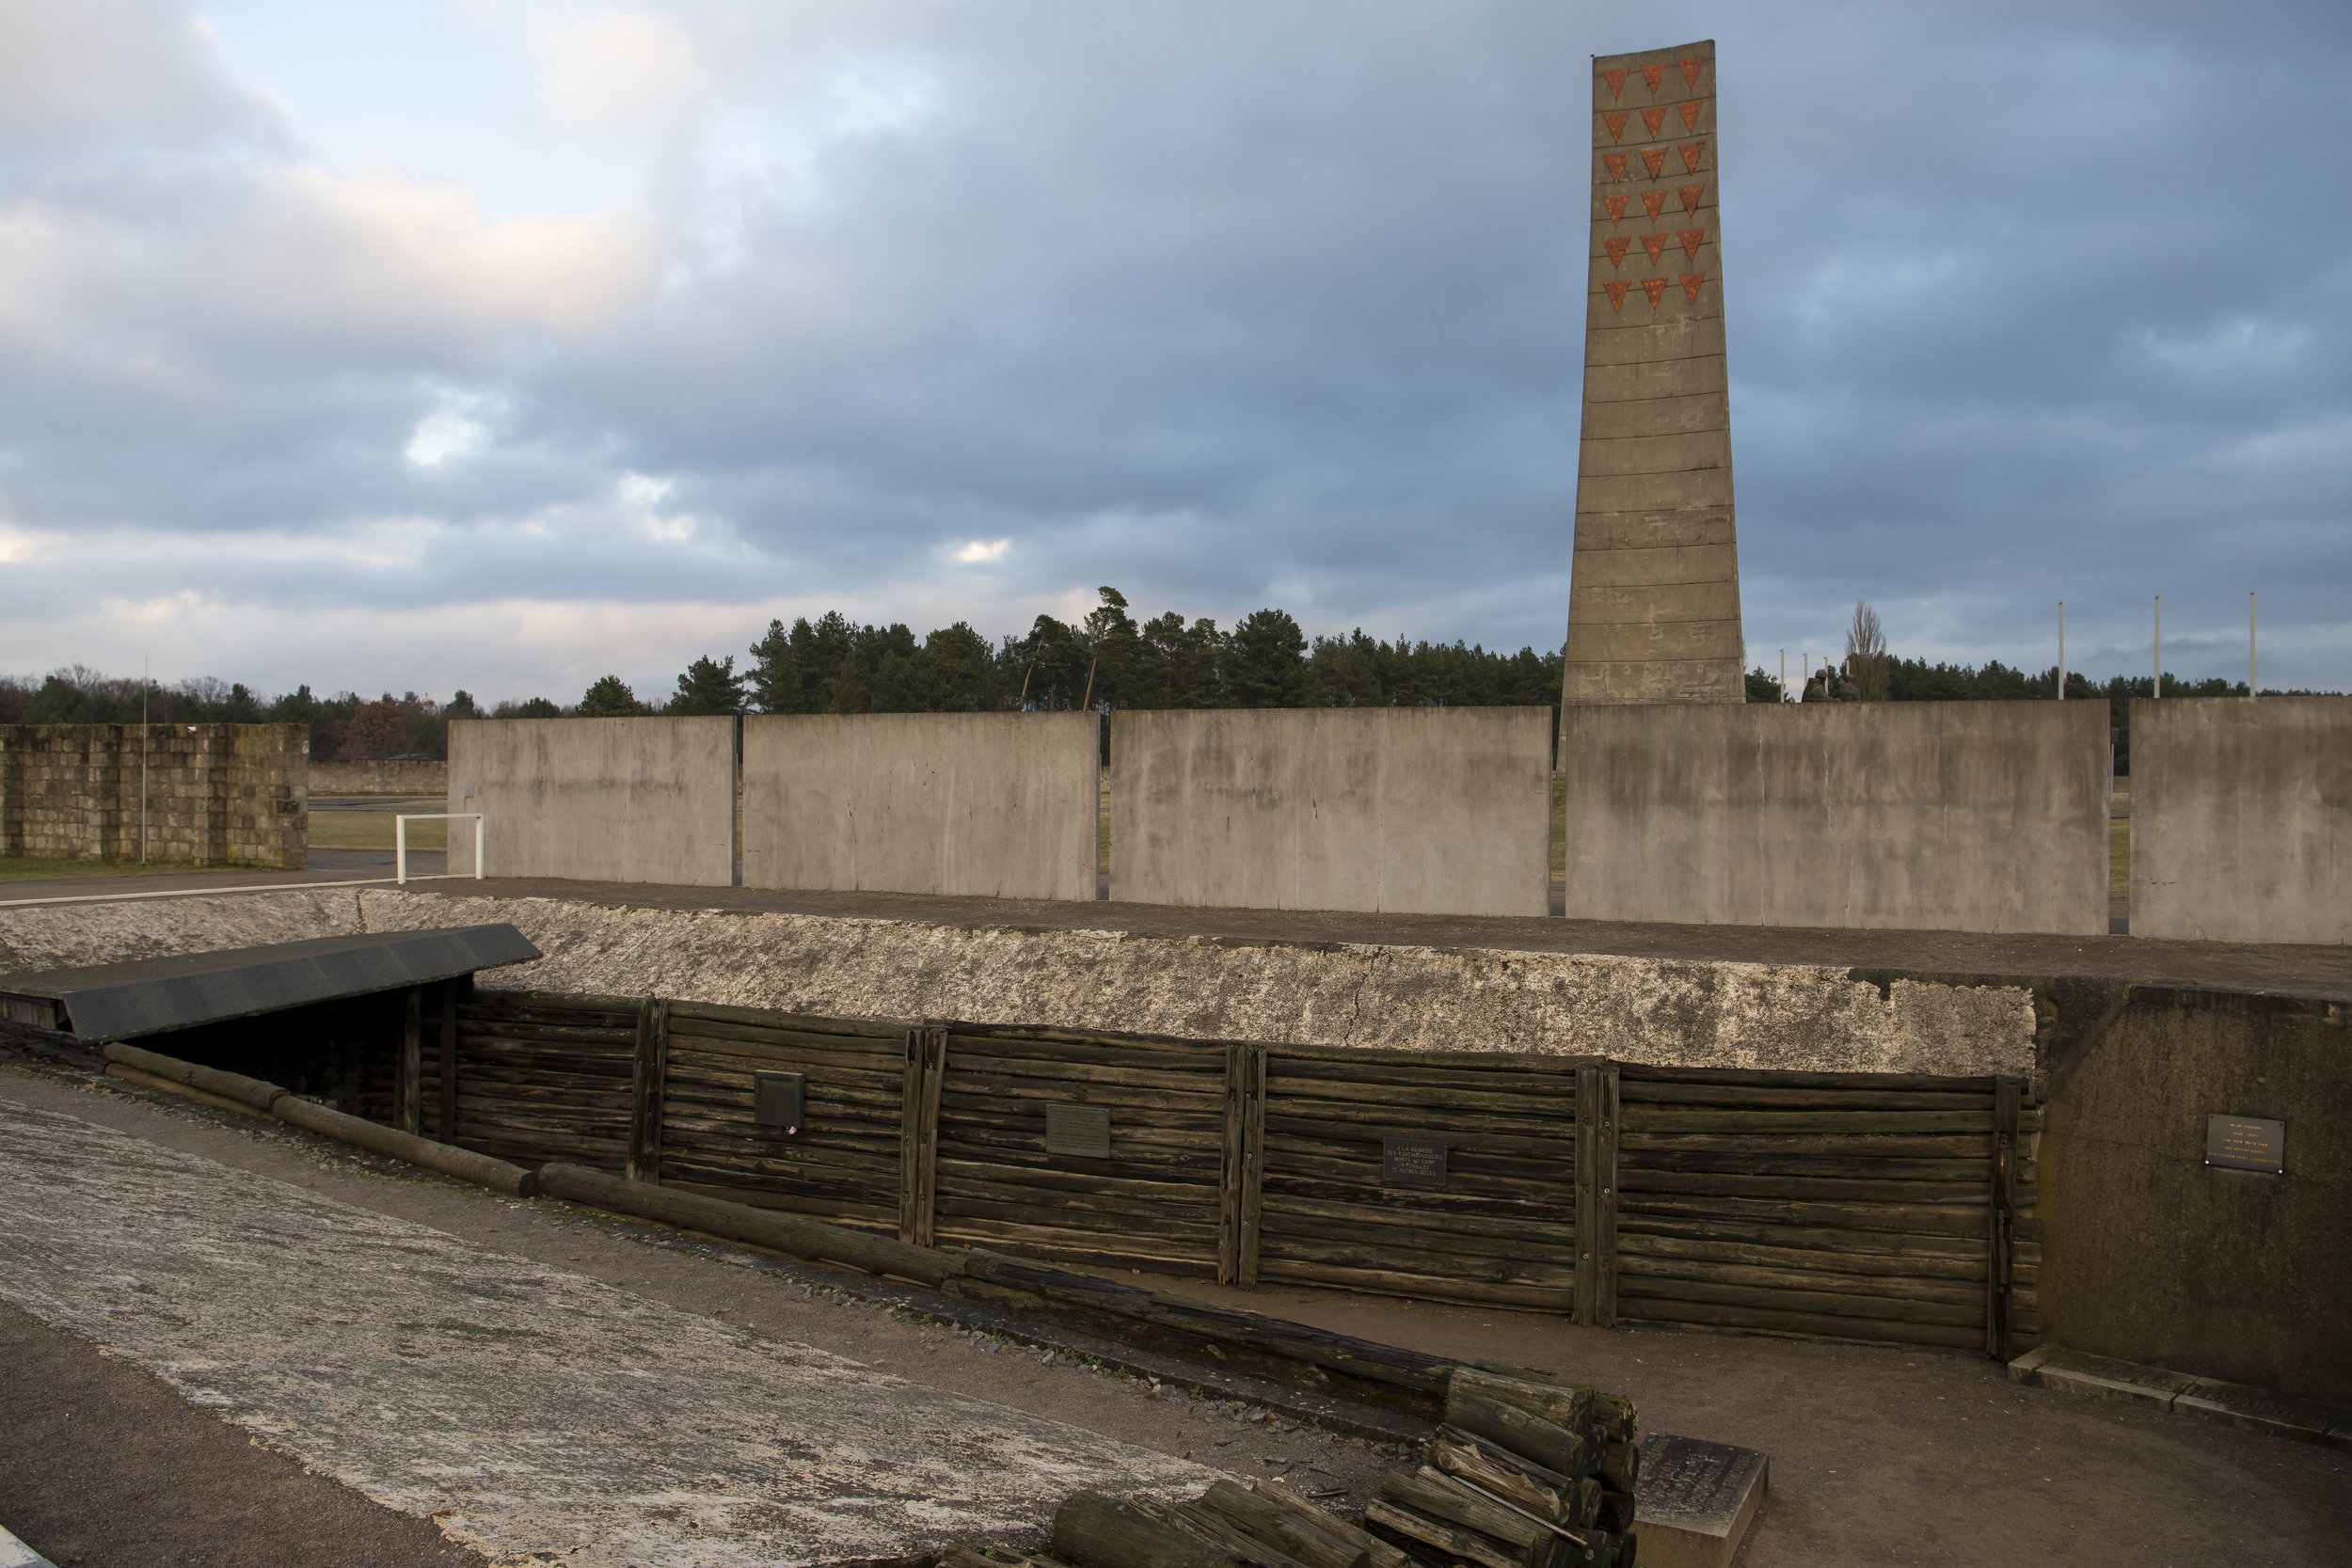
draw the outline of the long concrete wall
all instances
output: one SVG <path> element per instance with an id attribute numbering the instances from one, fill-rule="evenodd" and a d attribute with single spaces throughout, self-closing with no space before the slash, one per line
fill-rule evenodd
<path id="1" fill-rule="evenodd" d="M 2341 944 L 2352 941 L 2352 696 L 2136 700 L 2132 707 L 2131 931 L 2136 936 L 2189 940 Z"/>
<path id="2" fill-rule="evenodd" d="M 310 764 L 310 793 L 315 796 L 348 795 L 437 796 L 445 793 L 450 769 L 446 760 L 340 761 L 314 761 Z"/>
<path id="3" fill-rule="evenodd" d="M 745 886 L 1083 900 L 1096 897 L 1100 722 L 1094 714 L 989 713 L 754 717 L 745 721 L 743 768 L 743 870 Z"/>
<path id="4" fill-rule="evenodd" d="M 651 718 L 469 721 L 451 724 L 447 811 L 484 814 L 485 875 L 707 886 L 732 885 L 734 853 L 734 725 L 731 718 Z M 451 823 L 452 865 L 467 865 L 468 824 Z"/>
<path id="5" fill-rule="evenodd" d="M 1111 736 L 1111 893 L 1114 899 L 1176 905 L 1474 914 L 1547 914 L 1549 898 L 1549 721 L 1546 708 L 1124 710 L 1113 715 Z"/>
<path id="6" fill-rule="evenodd" d="M 1582 919 L 2103 935 L 2107 931 L 2108 709 L 2099 703 L 1982 703 L 1577 706 L 1564 711 L 1561 766 L 1566 781 L 1566 915 Z"/>

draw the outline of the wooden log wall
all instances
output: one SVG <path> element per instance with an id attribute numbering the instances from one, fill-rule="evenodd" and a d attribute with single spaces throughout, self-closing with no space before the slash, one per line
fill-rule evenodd
<path id="1" fill-rule="evenodd" d="M 1140 1037 L 1120 1038 L 1059 1031 L 958 1026 L 947 1034 L 937 1101 L 934 1237 L 937 1245 L 968 1244 L 1045 1259 L 1218 1278 L 1226 1222 L 1229 1053 L 1225 1045 Z M 1047 1148 L 1047 1111 L 1055 1105 L 1082 1107 L 1108 1114 L 1108 1158 L 1051 1151 Z"/>
<path id="2" fill-rule="evenodd" d="M 970 1246 L 1092 1267 L 1194 1275 L 1247 1286 L 1265 1280 L 1556 1312 L 1591 1323 L 1642 1321 L 2017 1353 L 2038 1341 L 2037 1109 L 2018 1080 L 1668 1069 L 1537 1055 L 1355 1051 L 1027 1028 L 820 1019 L 697 1004 L 489 992 L 448 998 L 425 994 L 412 1057 L 395 1027 L 366 1082 L 365 1114 L 389 1122 L 412 1103 L 425 1133 L 521 1164 L 563 1159 L 706 1194 L 870 1228 L 924 1245 Z M 755 1124 L 753 1075 L 765 1070 L 803 1075 L 804 1117 L 797 1132 Z M 1047 1148 L 1056 1106 L 1108 1115 L 1107 1154 Z M 1443 1146 L 1439 1184 L 1402 1182 L 1383 1164 L 1388 1139 Z M 444 1088 L 444 1016 L 454 1020 L 455 1095 Z M 403 1056 L 418 1065 L 414 1094 L 399 1080 Z"/>
<path id="3" fill-rule="evenodd" d="M 667 1004 L 666 1067 L 660 1096 L 659 1159 L 647 1180 L 714 1196 L 826 1218 L 845 1225 L 895 1233 L 898 1225 L 905 1028 L 870 1022 L 789 1017 L 771 1011 L 675 1002 Z M 804 1121 L 797 1133 L 755 1123 L 754 1075 L 761 1071 L 798 1073 L 804 1077 Z"/>
<path id="4" fill-rule="evenodd" d="M 2041 1328 L 2035 1294 L 2039 1258 L 2031 1136 L 2040 1127 L 2014 1081 L 1901 1075 L 1670 1069 L 1623 1066 L 1616 1170 L 1616 1317 L 2009 1352 L 2031 1347 Z M 2006 1217 L 1994 1198 L 2002 1153 L 2013 1179 Z"/>
<path id="5" fill-rule="evenodd" d="M 1263 1159 L 1257 1278 L 1326 1285 L 1429 1299 L 1490 1303 L 1569 1312 L 1577 1306 L 1577 1061 L 1570 1058 L 1279 1047 L 1266 1051 Z M 1384 1148 L 1389 1138 L 1443 1145 L 1444 1179 L 1441 1186 L 1401 1185 L 1384 1180 Z"/>

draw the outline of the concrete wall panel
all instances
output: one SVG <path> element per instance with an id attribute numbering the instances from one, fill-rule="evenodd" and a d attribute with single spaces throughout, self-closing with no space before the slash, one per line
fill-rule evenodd
<path id="1" fill-rule="evenodd" d="M 1112 719 L 1112 897 L 1175 905 L 1543 915 L 1548 906 L 1549 736 L 1546 708 L 1246 709 L 1241 711 L 1120 711 Z"/>
<path id="2" fill-rule="evenodd" d="M 1568 707 L 1564 713 L 1560 765 L 1566 777 L 1566 910 L 1570 918 L 1812 927 L 2104 934 L 2107 931 L 2108 710 L 2097 703 L 1820 704 Z"/>
<path id="3" fill-rule="evenodd" d="M 2136 936 L 2217 941 L 2343 944 L 2352 939 L 2352 696 L 2168 699 L 2132 704 L 2131 931 Z"/>
<path id="4" fill-rule="evenodd" d="M 447 811 L 484 813 L 486 875 L 723 887 L 733 883 L 734 723 L 731 718 L 640 718 L 466 721 L 450 725 Z M 451 867 L 469 867 L 468 824 L 451 823 Z"/>
<path id="5" fill-rule="evenodd" d="M 1096 898 L 1100 722 L 1093 714 L 991 714 L 760 716 L 745 721 L 744 878 L 747 886 L 1085 900 Z"/>

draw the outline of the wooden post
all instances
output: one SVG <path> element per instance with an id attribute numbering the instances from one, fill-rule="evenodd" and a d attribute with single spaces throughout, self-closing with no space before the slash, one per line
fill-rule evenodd
<path id="1" fill-rule="evenodd" d="M 1248 1058 L 1244 1075 L 1243 1142 L 1239 1200 L 1238 1249 L 1236 1281 L 1241 1288 L 1253 1289 L 1256 1283 L 1261 1242 L 1262 1195 L 1263 1178 L 1266 1104 L 1267 1050 L 1262 1046 L 1245 1047 Z"/>
<path id="2" fill-rule="evenodd" d="M 1987 1356 L 2005 1362 L 2010 1359 L 2010 1311 L 2011 1285 L 2011 1222 L 2016 1197 L 2016 1158 L 2024 1085 L 2015 1078 L 1999 1077 L 1994 1080 L 1994 1109 L 1987 1228 Z"/>
<path id="3" fill-rule="evenodd" d="M 419 1133 L 421 1110 L 421 987 L 408 987 L 404 997 L 400 1053 L 396 1071 L 397 1098 L 393 1123 L 399 1131 L 414 1135 Z"/>
<path id="4" fill-rule="evenodd" d="M 1615 1063 L 1600 1063 L 1578 1069 L 1575 1229 L 1578 1257 L 1575 1318 L 1578 1323 L 1598 1326 L 1613 1325 L 1616 1293 L 1615 1183 L 1619 1085 Z"/>
<path id="5" fill-rule="evenodd" d="M 1216 1283 L 1229 1287 L 1238 1283 L 1246 1116 L 1246 1080 L 1249 1060 L 1248 1048 L 1237 1042 L 1229 1042 L 1226 1049 L 1220 1180 L 1220 1223 Z"/>
<path id="6" fill-rule="evenodd" d="M 901 1177 L 898 1240 L 921 1246 L 934 1245 L 936 1199 L 937 1126 L 948 1032 L 940 1026 L 924 1026 L 908 1031 L 902 1094 L 901 1144 Z"/>
<path id="7" fill-rule="evenodd" d="M 657 1185 L 660 1179 L 662 1127 L 665 1104 L 668 1007 L 666 999 L 648 995 L 640 1006 L 634 1047 L 629 1148 L 624 1174 L 630 1180 Z"/>
<path id="8" fill-rule="evenodd" d="M 456 1013 L 459 990 L 465 982 L 462 978 L 453 978 L 442 984 L 439 1050 L 439 1107 L 436 1133 L 439 1141 L 454 1145 L 457 1141 L 457 1087 L 458 1065 Z"/>

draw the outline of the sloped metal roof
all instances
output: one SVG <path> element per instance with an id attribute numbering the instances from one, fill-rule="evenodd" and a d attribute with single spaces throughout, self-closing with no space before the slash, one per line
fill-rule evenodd
<path id="1" fill-rule="evenodd" d="M 405 988 L 539 958 L 542 953 L 510 924 L 374 933 L 224 950 L 72 969 L 0 975 L 0 1008 L 23 1022 L 44 1002 L 54 1008 L 56 1026 L 88 1043 L 99 1043 Z"/>

